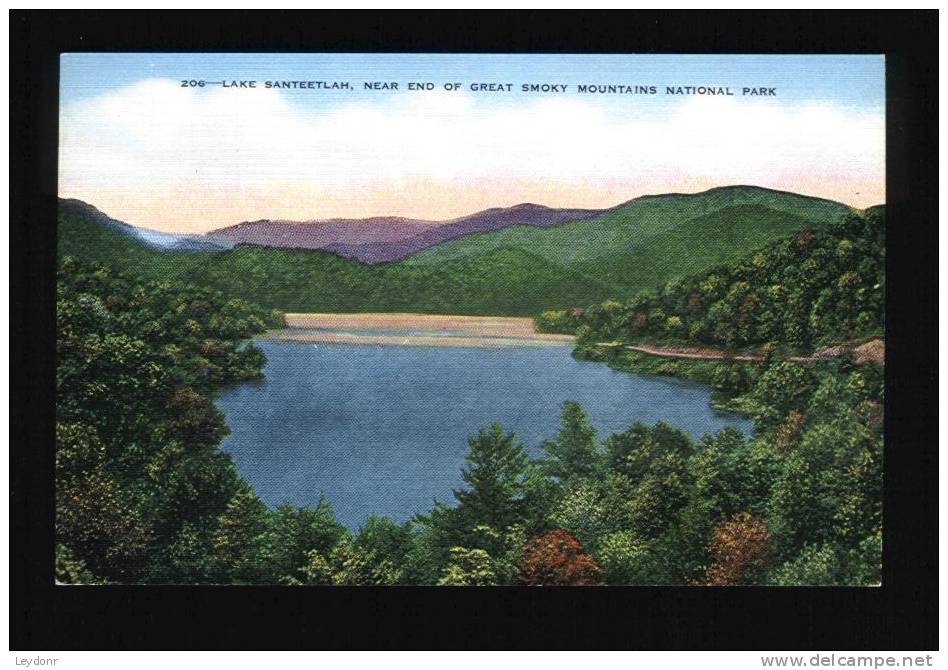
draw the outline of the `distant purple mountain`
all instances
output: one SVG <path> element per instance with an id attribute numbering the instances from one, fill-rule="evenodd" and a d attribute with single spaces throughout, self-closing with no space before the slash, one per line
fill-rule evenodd
<path id="1" fill-rule="evenodd" d="M 524 203 L 513 207 L 488 209 L 460 218 L 444 221 L 431 221 L 392 217 L 380 217 L 364 219 L 337 219 L 303 222 L 260 220 L 211 231 L 206 237 L 226 243 L 269 247 L 323 250 L 335 253 L 345 258 L 371 264 L 401 260 L 423 250 L 465 235 L 494 231 L 514 225 L 545 227 L 596 217 L 605 210 L 575 209 L 555 209 L 536 204 Z"/>

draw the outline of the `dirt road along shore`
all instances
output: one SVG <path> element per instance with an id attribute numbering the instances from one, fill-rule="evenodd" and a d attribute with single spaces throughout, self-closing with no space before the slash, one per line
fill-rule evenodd
<path id="1" fill-rule="evenodd" d="M 669 347 L 646 345 L 624 345 L 614 342 L 599 342 L 597 346 L 608 348 L 622 347 L 624 349 L 659 357 L 679 359 L 710 360 L 729 360 L 745 362 L 755 362 L 765 360 L 765 355 L 758 353 L 734 353 L 706 347 Z M 852 352 L 857 364 L 870 363 L 880 368 L 884 368 L 884 340 L 876 339 L 855 347 L 840 345 L 818 349 L 810 356 L 791 356 L 786 360 L 799 363 L 811 363 L 841 356 L 848 352 Z"/>

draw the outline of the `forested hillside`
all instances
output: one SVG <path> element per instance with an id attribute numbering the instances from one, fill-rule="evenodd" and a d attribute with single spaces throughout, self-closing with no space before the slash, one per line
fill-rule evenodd
<path id="1" fill-rule="evenodd" d="M 437 266 L 449 260 L 482 254 L 500 248 L 524 249 L 544 259 L 605 282 L 616 290 L 614 298 L 644 289 L 653 289 L 673 278 L 698 272 L 716 263 L 735 259 L 768 242 L 809 226 L 820 228 L 840 219 L 850 213 L 849 208 L 840 203 L 749 186 L 720 187 L 696 194 L 673 194 L 641 197 L 607 211 L 602 216 L 548 229 L 515 226 L 487 235 L 471 235 L 425 251 L 407 260 L 408 265 Z"/>
<path id="2" fill-rule="evenodd" d="M 709 344 L 732 349 L 767 344 L 805 353 L 818 346 L 881 336 L 883 332 L 885 279 L 885 211 L 881 206 L 860 215 L 851 215 L 821 230 L 808 228 L 764 247 L 732 263 L 715 266 L 702 273 L 668 283 L 658 291 L 644 291 L 623 302 L 611 300 L 590 307 L 545 313 L 537 322 L 542 329 L 578 333 L 582 342 L 647 342 Z"/>
<path id="3" fill-rule="evenodd" d="M 544 314 L 537 323 L 548 329 L 578 332 L 577 356 L 606 363 L 620 370 L 680 377 L 711 384 L 718 407 L 740 411 L 755 418 L 755 436 L 749 442 L 727 431 L 686 448 L 686 441 L 648 439 L 644 426 L 631 431 L 650 451 L 632 457 L 639 487 L 655 477 L 642 491 L 624 497 L 641 503 L 644 491 L 654 491 L 656 501 L 676 501 L 677 512 L 651 510 L 650 520 L 663 519 L 664 531 L 644 541 L 641 529 L 620 524 L 625 549 L 638 557 L 624 560 L 623 574 L 641 584 L 666 572 L 671 582 L 687 579 L 711 583 L 828 584 L 877 584 L 881 574 L 884 375 L 879 364 L 858 364 L 846 350 L 857 343 L 884 335 L 885 211 L 879 206 L 820 231 L 804 230 L 730 265 L 723 265 L 630 300 Z M 647 355 L 621 346 L 630 343 L 656 343 L 684 347 L 715 345 L 725 352 L 748 348 L 761 354 L 760 362 L 678 360 Z M 617 498 L 608 481 L 622 471 L 622 457 L 609 456 L 617 443 L 615 435 L 603 444 L 611 475 L 586 481 L 585 500 L 601 501 L 577 514 L 576 519 L 614 518 Z M 843 355 L 807 364 L 789 362 L 786 355 L 835 343 Z M 568 524 L 562 525 L 595 548 L 599 541 Z M 597 558 L 607 566 L 610 552 L 600 548 Z M 660 464 L 677 462 L 681 470 L 660 470 Z"/>
<path id="4" fill-rule="evenodd" d="M 59 257 L 70 256 L 155 279 L 171 278 L 266 306 L 292 312 L 346 312 L 405 311 L 425 313 L 530 316 L 567 305 L 588 305 L 610 299 L 625 300 L 642 290 L 653 290 L 673 280 L 737 258 L 778 238 L 805 228 L 818 230 L 847 215 L 850 209 L 838 203 L 750 187 L 729 187 L 692 195 L 670 195 L 639 198 L 594 218 L 549 227 L 513 226 L 489 233 L 467 235 L 396 263 L 364 265 L 325 252 L 241 246 L 230 251 L 185 253 L 154 250 L 84 215 L 76 207 L 61 212 L 59 223 Z"/>
<path id="5" fill-rule="evenodd" d="M 575 314 L 583 336 L 578 354 L 627 370 L 645 370 L 697 379 L 714 385 L 720 402 L 754 417 L 755 434 L 750 439 L 730 429 L 696 440 L 668 425 L 634 425 L 616 435 L 598 436 L 578 404 L 565 403 L 560 427 L 552 426 L 540 458 L 531 460 L 509 427 L 491 426 L 471 437 L 460 490 L 408 524 L 373 517 L 355 534 L 338 525 L 329 506 L 267 509 L 217 446 L 227 427 L 209 399 L 215 388 L 259 375 L 263 361 L 258 351 L 239 342 L 281 318 L 248 304 L 176 282 L 156 283 L 64 258 L 59 273 L 57 415 L 57 578 L 69 582 L 356 584 L 674 584 L 877 585 L 881 578 L 882 520 L 883 374 L 879 368 L 843 357 L 806 365 L 783 361 L 783 350 L 882 332 L 882 297 L 874 293 L 884 273 L 883 211 L 875 210 L 821 233 L 799 232 L 748 258 L 681 281 L 680 287 Z M 601 339 L 647 337 L 729 344 L 774 343 L 759 363 L 665 361 L 594 344 Z M 768 330 L 750 295 L 778 281 L 803 302 L 774 301 L 780 328 Z M 706 285 L 713 299 L 688 312 L 692 294 Z M 565 312 L 545 317 L 556 326 L 576 317 Z M 735 305 L 732 317 L 715 304 Z M 676 316 L 686 329 L 667 328 Z"/>
<path id="6" fill-rule="evenodd" d="M 217 448 L 228 429 L 220 412 L 212 405 L 211 394 L 223 385 L 259 378 L 265 360 L 258 348 L 242 343 L 246 338 L 282 323 L 282 316 L 208 290 L 140 280 L 68 258 L 59 265 L 57 305 L 57 402 L 56 499 L 57 575 L 60 580 L 127 582 L 150 581 L 203 581 L 227 578 L 222 551 L 229 541 L 218 518 L 249 494 L 229 458 Z"/>

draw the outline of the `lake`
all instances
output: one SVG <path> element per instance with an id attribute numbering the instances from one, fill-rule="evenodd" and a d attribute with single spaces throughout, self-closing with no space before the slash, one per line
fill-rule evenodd
<path id="1" fill-rule="evenodd" d="M 539 454 L 539 444 L 558 433 L 560 405 L 568 399 L 582 403 L 602 439 L 639 421 L 652 425 L 662 419 L 696 437 L 732 426 L 750 435 L 753 422 L 714 411 L 710 406 L 710 388 L 688 382 L 616 372 L 605 365 L 573 359 L 570 344 L 490 347 L 336 344 L 265 340 L 256 343 L 268 358 L 263 381 L 244 384 L 225 391 L 216 402 L 232 431 L 221 445 L 263 501 L 272 506 L 285 502 L 298 506 L 315 505 L 324 494 L 340 522 L 355 531 L 372 513 L 403 521 L 431 508 L 433 499 L 453 505 L 452 490 L 461 486 L 460 472 L 468 448 L 467 438 L 496 420 L 515 434 L 533 456 Z"/>

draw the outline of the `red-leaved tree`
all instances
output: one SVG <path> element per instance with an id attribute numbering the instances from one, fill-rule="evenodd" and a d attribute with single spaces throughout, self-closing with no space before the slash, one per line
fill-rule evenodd
<path id="1" fill-rule="evenodd" d="M 581 586 L 601 584 L 601 571 L 599 565 L 585 553 L 580 542 L 564 530 L 559 529 L 552 532 L 534 537 L 526 546 L 521 563 L 521 573 L 523 582 L 530 586 L 571 585 Z"/>
<path id="2" fill-rule="evenodd" d="M 707 584 L 714 586 L 730 586 L 750 583 L 766 562 L 768 557 L 770 536 L 768 526 L 762 517 L 745 512 L 736 515 L 716 529 L 714 537 L 709 548 L 716 561 L 707 569 Z"/>

